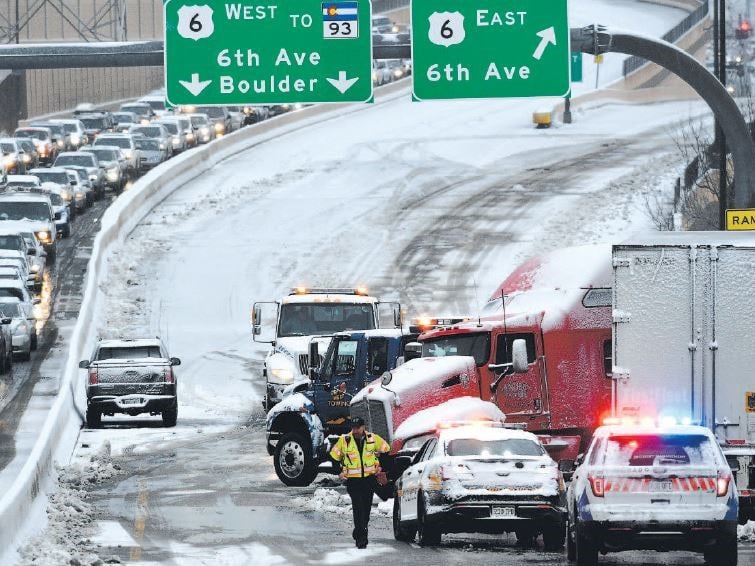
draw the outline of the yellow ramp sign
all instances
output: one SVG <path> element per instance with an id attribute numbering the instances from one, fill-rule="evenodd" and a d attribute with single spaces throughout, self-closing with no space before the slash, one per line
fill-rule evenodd
<path id="1" fill-rule="evenodd" d="M 755 209 L 730 209 L 726 211 L 726 230 L 755 231 Z"/>

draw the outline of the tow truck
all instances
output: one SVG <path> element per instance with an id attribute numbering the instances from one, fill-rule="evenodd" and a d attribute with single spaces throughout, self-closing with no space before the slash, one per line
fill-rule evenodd
<path id="1" fill-rule="evenodd" d="M 348 431 L 349 404 L 353 395 L 367 384 L 402 363 L 406 344 L 416 339 L 417 334 L 408 334 L 399 329 L 376 329 L 354 332 L 344 332 L 333 335 L 320 365 L 318 337 L 312 337 L 309 346 L 308 360 L 314 361 L 308 369 L 308 378 L 289 387 L 283 392 L 281 401 L 268 412 L 266 422 L 268 454 L 273 455 L 276 474 L 283 483 L 290 486 L 305 486 L 310 484 L 318 474 L 320 464 L 327 463 L 331 440 Z"/>
<path id="2" fill-rule="evenodd" d="M 322 350 L 326 350 L 329 337 L 337 332 L 380 329 L 381 307 L 386 306 L 392 310 L 392 326 L 398 329 L 401 325 L 401 308 L 398 302 L 382 302 L 377 298 L 369 295 L 366 287 L 348 288 L 316 288 L 296 287 L 286 296 L 277 301 L 255 302 L 252 313 L 253 341 L 272 345 L 264 360 L 263 374 L 266 384 L 266 393 L 263 399 L 263 408 L 268 411 L 281 400 L 283 391 L 288 386 L 307 379 L 310 363 L 308 347 L 312 338 L 317 336 Z M 264 321 L 275 321 L 267 326 Z"/>

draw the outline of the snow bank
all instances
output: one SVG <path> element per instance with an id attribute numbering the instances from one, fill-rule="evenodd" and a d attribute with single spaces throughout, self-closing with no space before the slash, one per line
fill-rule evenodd
<path id="1" fill-rule="evenodd" d="M 744 525 L 737 525 L 737 536 L 740 541 L 755 542 L 755 521 L 749 521 Z"/>
<path id="2" fill-rule="evenodd" d="M 395 438 L 406 439 L 435 430 L 438 423 L 442 421 L 483 420 L 489 420 L 505 422 L 505 416 L 499 408 L 492 403 L 473 397 L 460 397 L 418 412 L 407 419 L 395 431 Z"/>
<path id="3" fill-rule="evenodd" d="M 49 493 L 55 486 L 55 465 L 69 462 L 84 416 L 86 403 L 85 392 L 79 377 L 78 361 L 89 356 L 97 337 L 98 322 L 101 318 L 107 291 L 108 258 L 150 210 L 183 185 L 239 152 L 322 121 L 369 109 L 371 105 L 321 105 L 308 107 L 294 113 L 289 113 L 230 134 L 209 144 L 178 156 L 152 170 L 139 180 L 110 206 L 101 219 L 101 228 L 94 242 L 87 272 L 79 315 L 71 336 L 68 356 L 64 368 L 59 392 L 42 428 L 30 455 L 17 479 L 0 498 L 0 564 L 12 563 L 17 553 L 18 541 L 44 526 L 37 499 L 40 494 Z M 377 91 L 382 96 L 378 103 L 388 102 L 406 94 L 409 81 L 399 81 Z"/>
<path id="4" fill-rule="evenodd" d="M 293 505 L 302 510 L 317 512 L 351 516 L 352 512 L 351 500 L 348 494 L 329 488 L 317 487 L 311 497 L 298 497 L 293 499 Z M 391 517 L 393 510 L 393 499 L 383 501 L 376 496 L 373 496 L 373 515 Z"/>

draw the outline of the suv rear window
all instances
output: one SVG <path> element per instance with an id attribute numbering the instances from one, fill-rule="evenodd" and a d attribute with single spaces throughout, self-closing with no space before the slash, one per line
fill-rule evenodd
<path id="1" fill-rule="evenodd" d="M 603 445 L 603 464 L 613 466 L 645 467 L 654 466 L 672 466 L 703 465 L 718 461 L 716 454 L 717 449 L 707 436 L 699 435 L 619 435 L 609 437 Z M 597 462 L 602 463 L 599 455 Z"/>
<path id="2" fill-rule="evenodd" d="M 472 456 L 512 458 L 520 456 L 528 456 L 533 457 L 542 456 L 544 452 L 543 448 L 537 443 L 527 439 L 508 439 L 484 440 L 473 438 L 462 438 L 448 441 L 446 452 L 450 456 Z"/>
<path id="3" fill-rule="evenodd" d="M 158 346 L 145 346 L 143 347 L 104 347 L 99 350 L 97 360 L 122 359 L 162 358 L 163 357 Z"/>

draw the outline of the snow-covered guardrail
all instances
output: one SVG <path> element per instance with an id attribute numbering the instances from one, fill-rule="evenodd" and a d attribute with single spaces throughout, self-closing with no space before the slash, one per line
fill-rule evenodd
<path id="1" fill-rule="evenodd" d="M 13 563 L 20 540 L 44 526 L 45 493 L 54 485 L 55 465 L 68 463 L 82 425 L 86 402 L 77 362 L 88 356 L 94 344 L 96 323 L 107 289 L 102 285 L 106 278 L 109 255 L 154 207 L 182 186 L 227 158 L 270 140 L 326 120 L 369 109 L 370 105 L 338 105 L 310 106 L 240 130 L 172 159 L 146 174 L 112 204 L 102 217 L 100 230 L 94 242 L 83 291 L 81 307 L 71 338 L 58 394 L 47 416 L 32 450 L 20 473 L 8 490 L 0 495 L 0 564 Z M 380 98 L 376 103 L 381 104 L 406 96 L 409 83 L 406 79 L 375 89 Z"/>

